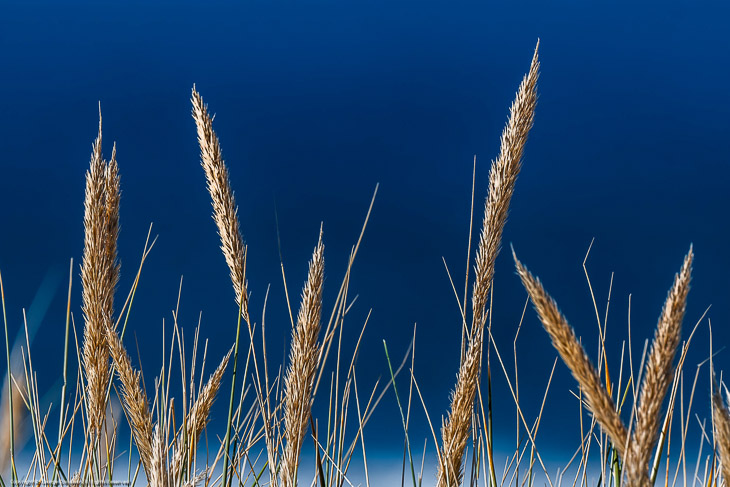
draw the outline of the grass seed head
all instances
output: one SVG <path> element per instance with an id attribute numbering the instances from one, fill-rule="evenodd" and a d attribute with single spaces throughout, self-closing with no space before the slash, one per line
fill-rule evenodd
<path id="1" fill-rule="evenodd" d="M 321 325 L 322 297 L 324 274 L 324 262 L 322 236 L 321 230 L 319 240 L 309 264 L 308 277 L 303 289 L 296 325 L 292 332 L 292 339 L 289 357 L 289 364 L 284 383 L 284 437 L 286 441 L 280 475 L 280 486 L 285 487 L 295 487 L 300 454 L 311 412 L 312 390 L 320 354 L 318 340 Z"/>
<path id="2" fill-rule="evenodd" d="M 538 43 L 533 56 L 529 72 L 524 76 L 510 109 L 510 116 L 502 135 L 499 155 L 492 163 L 483 221 L 476 257 L 475 280 L 472 293 L 473 316 L 467 351 L 458 373 L 456 386 L 451 396 L 451 407 L 442 428 L 441 460 L 436 478 L 438 487 L 457 486 L 461 484 L 463 473 L 463 455 L 468 440 L 476 391 L 481 369 L 481 357 L 483 345 L 483 331 L 486 320 L 486 306 L 494 274 L 494 264 L 500 248 L 502 235 L 528 135 L 533 123 L 537 97 L 537 82 L 539 74 Z"/>

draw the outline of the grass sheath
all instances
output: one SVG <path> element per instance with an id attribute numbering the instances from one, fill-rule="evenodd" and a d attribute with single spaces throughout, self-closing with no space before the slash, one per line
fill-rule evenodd
<path id="1" fill-rule="evenodd" d="M 472 292 L 472 320 L 466 353 L 460 367 L 455 388 L 451 396 L 451 404 L 447 419 L 442 423 L 441 460 L 436 478 L 438 487 L 453 487 L 461 485 L 463 474 L 463 456 L 469 438 L 478 381 L 480 377 L 484 327 L 486 320 L 486 306 L 494 273 L 494 264 L 500 248 L 503 229 L 506 221 L 510 202 L 521 166 L 522 157 L 529 132 L 533 124 L 535 107 L 537 102 L 537 82 L 539 74 L 538 43 L 533 56 L 529 72 L 524 76 L 510 110 L 510 116 L 502 135 L 499 155 L 491 167 L 483 221 L 476 257 L 475 281 Z"/>

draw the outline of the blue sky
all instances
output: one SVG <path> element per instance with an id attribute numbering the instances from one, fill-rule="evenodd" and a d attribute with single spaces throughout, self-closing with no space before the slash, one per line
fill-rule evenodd
<path id="1" fill-rule="evenodd" d="M 353 345 L 365 316 L 373 309 L 359 358 L 359 383 L 369 384 L 388 373 L 381 342 L 386 338 L 393 355 L 403 355 L 417 322 L 416 374 L 433 419 L 444 413 L 457 368 L 461 321 L 441 257 L 459 281 L 465 267 L 473 157 L 476 153 L 476 214 L 481 214 L 490 160 L 497 155 L 500 134 L 513 96 L 540 37 L 542 66 L 537 113 L 504 237 L 530 269 L 540 276 L 586 344 L 596 343 L 596 318 L 581 264 L 591 241 L 596 238 L 587 265 L 602 314 L 614 271 L 608 342 L 617 368 L 631 294 L 635 355 L 651 335 L 670 282 L 691 242 L 695 245 L 696 265 L 685 326 L 692 326 L 709 304 L 716 343 L 727 343 L 728 256 L 728 116 L 730 112 L 730 46 L 726 34 L 727 6 L 712 2 L 295 2 L 8 2 L 0 8 L 1 109 L 0 128 L 0 259 L 13 334 L 20 329 L 22 307 L 28 308 L 45 278 L 54 292 L 35 344 L 43 383 L 52 389 L 60 363 L 68 261 L 81 258 L 84 173 L 96 131 L 99 101 L 104 116 L 104 150 L 107 156 L 116 140 L 122 181 L 121 294 L 131 285 L 150 221 L 159 239 L 146 266 L 130 325 L 140 344 L 142 362 L 155 364 L 163 318 L 169 322 L 182 275 L 181 323 L 191 333 L 202 311 L 202 335 L 210 338 L 209 355 L 219 358 L 233 341 L 236 308 L 212 220 L 190 112 L 190 90 L 194 82 L 209 105 L 230 171 L 249 254 L 252 307 L 260 312 L 267 286 L 271 285 L 267 323 L 270 355 L 283 358 L 289 331 L 276 242 L 276 209 L 290 293 L 298 294 L 321 221 L 324 225 L 326 270 L 325 308 L 330 308 L 376 184 L 381 185 L 353 276 L 350 293 L 359 295 L 344 336 Z M 533 311 L 528 310 L 517 344 L 522 397 L 531 397 L 526 408 L 534 416 L 555 355 Z M 567 460 L 578 442 L 577 409 L 568 370 L 559 364 L 548 401 L 550 414 L 543 427 L 550 455 Z M 498 258 L 494 294 L 494 336 L 511 363 L 512 342 L 526 298 L 506 251 Z M 401 450 L 400 419 L 393 396 L 387 396 L 367 434 L 377 451 Z M 494 371 L 501 420 L 495 427 L 496 443 L 508 451 L 514 444 L 514 413 L 502 375 Z M 707 321 L 697 335 L 691 363 L 708 354 Z M 430 437 L 422 412 L 414 413 L 415 437 Z M 78 268 L 76 264 L 74 304 L 80 327 Z M 727 353 L 719 354 L 717 367 L 727 365 Z M 706 415 L 704 388 L 699 414 Z"/>

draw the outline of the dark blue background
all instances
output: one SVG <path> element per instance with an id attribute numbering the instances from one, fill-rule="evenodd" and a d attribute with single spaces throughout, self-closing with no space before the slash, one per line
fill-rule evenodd
<path id="1" fill-rule="evenodd" d="M 461 319 L 440 257 L 444 256 L 458 284 L 464 278 L 473 155 L 477 154 L 476 225 L 480 224 L 490 159 L 496 156 L 508 108 L 539 36 L 542 62 L 539 104 L 504 238 L 544 281 L 595 358 L 596 318 L 581 265 L 591 239 L 596 238 L 588 264 L 602 315 L 611 273 L 615 272 L 607 341 L 611 365 L 616 371 L 626 331 L 628 296 L 631 292 L 634 361 L 651 334 L 672 278 L 692 241 L 697 258 L 684 335 L 710 303 L 717 348 L 728 342 L 728 257 L 730 60 L 726 23 L 730 10 L 718 2 L 281 2 L 4 2 L 0 7 L 0 255 L 12 335 L 21 328 L 22 316 L 46 276 L 56 291 L 33 347 L 41 383 L 52 390 L 60 368 L 68 261 L 75 258 L 73 303 L 77 329 L 81 332 L 79 269 L 81 255 L 84 175 L 97 125 L 97 102 L 102 102 L 105 155 L 116 140 L 122 180 L 121 298 L 131 285 L 150 221 L 159 239 L 145 268 L 129 326 L 139 341 L 149 385 L 159 364 L 162 319 L 171 322 L 180 276 L 184 275 L 180 321 L 190 338 L 202 310 L 202 336 L 211 338 L 208 356 L 217 360 L 233 342 L 236 309 L 211 214 L 188 101 L 193 82 L 209 104 L 229 167 L 248 248 L 253 315 L 259 317 L 267 284 L 271 284 L 267 322 L 269 355 L 274 364 L 284 358 L 289 332 L 276 243 L 275 207 L 291 295 L 298 296 L 319 225 L 323 220 L 327 259 L 325 309 L 330 309 L 376 182 L 381 187 L 353 275 L 350 296 L 360 295 L 346 323 L 345 344 L 351 350 L 369 308 L 374 309 L 359 357 L 358 383 L 363 390 L 387 372 L 381 341 L 387 339 L 392 355 L 403 356 L 417 321 L 416 375 L 435 424 L 446 410 L 458 363 Z M 563 364 L 559 364 L 538 441 L 544 457 L 565 462 L 578 445 L 577 403 L 567 390 L 575 386 Z M 528 419 L 536 414 L 555 354 L 531 309 L 517 340 L 522 404 Z M 512 340 L 526 299 L 507 251 L 497 259 L 493 331 L 506 363 L 512 364 Z M 365 434 L 373 452 L 402 452 L 399 414 L 393 396 L 387 396 Z M 514 449 L 514 411 L 502 373 L 494 361 L 496 444 L 505 453 Z M 697 334 L 689 370 L 708 352 L 707 321 Z M 414 408 L 413 443 L 431 436 L 420 408 Z M 708 382 L 704 374 L 698 389 L 697 413 L 707 417 Z M 225 399 L 214 413 L 213 425 L 223 425 Z M 716 357 L 719 368 L 727 367 L 727 352 Z"/>

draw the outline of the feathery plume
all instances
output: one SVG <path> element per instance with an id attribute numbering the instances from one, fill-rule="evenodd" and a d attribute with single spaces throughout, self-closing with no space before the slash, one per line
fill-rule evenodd
<path id="1" fill-rule="evenodd" d="M 101 115 L 98 135 L 94 143 L 89 169 L 86 174 L 85 206 L 84 225 L 85 230 L 83 259 L 81 267 L 82 287 L 82 307 L 85 321 L 82 360 L 87 382 L 86 395 L 91 432 L 99 432 L 105 416 L 106 387 L 109 381 L 109 359 L 104 336 L 105 329 L 112 326 L 113 300 L 116 286 L 119 276 L 119 269 L 116 258 L 116 241 L 119 225 L 119 179 L 115 151 L 110 164 L 103 160 L 101 146 Z"/>
<path id="2" fill-rule="evenodd" d="M 113 296 L 119 281 L 120 267 L 117 256 L 117 244 L 120 226 L 119 223 L 119 212 L 121 195 L 120 188 L 120 179 L 118 165 L 116 158 L 116 144 L 113 144 L 112 153 L 110 160 L 106 166 L 105 175 L 106 237 L 106 254 L 110 268 L 107 274 L 107 289 L 111 290 L 111 298 L 105 302 L 105 313 L 111 318 L 113 315 Z"/>
<path id="3" fill-rule="evenodd" d="M 480 234 L 476 260 L 475 280 L 472 293 L 472 320 L 468 348 L 458 374 L 456 387 L 451 397 L 451 407 L 448 417 L 442 426 L 442 453 L 437 475 L 437 487 L 454 487 L 461 484 L 464 450 L 468 440 L 477 385 L 480 376 L 484 326 L 486 321 L 486 306 L 494 273 L 494 263 L 499 252 L 503 230 L 507 217 L 509 205 L 519 171 L 526 141 L 534 119 L 534 113 L 537 101 L 537 82 L 539 74 L 538 41 L 529 72 L 524 76 L 510 109 L 510 117 L 501 137 L 500 153 L 491 168 L 482 229 Z"/>
<path id="4" fill-rule="evenodd" d="M 626 471 L 629 485 L 645 485 L 648 481 L 648 465 L 651 453 L 655 445 L 659 429 L 659 413 L 667 391 L 673 376 L 672 364 L 681 335 L 681 327 L 685 311 L 692 269 L 693 251 L 691 245 L 679 273 L 675 275 L 674 283 L 667 296 L 657 326 L 651 349 L 647 359 L 636 415 L 636 420 L 630 454 L 627 459 Z"/>
<path id="5" fill-rule="evenodd" d="M 163 441 L 162 435 L 158 424 L 156 425 L 153 434 L 152 449 L 151 469 L 149 475 L 149 487 L 170 487 L 169 472 L 167 466 L 167 448 Z"/>
<path id="6" fill-rule="evenodd" d="M 128 417 L 132 432 L 145 472 L 151 476 L 153 472 L 152 464 L 155 457 L 153 446 L 153 423 L 146 396 L 140 385 L 140 373 L 133 369 L 129 355 L 116 332 L 110 328 L 106 329 L 106 337 L 108 345 L 121 385 L 121 398 Z"/>
<path id="7" fill-rule="evenodd" d="M 69 483 L 69 485 L 75 485 L 73 486 L 81 485 L 81 482 L 83 469 L 76 471 L 71 477 Z"/>
<path id="8" fill-rule="evenodd" d="M 501 136 L 500 153 L 490 169 L 488 193 L 476 257 L 476 274 L 472 296 L 473 314 L 472 333 L 479 327 L 483 327 L 486 320 L 486 306 L 494 273 L 494 264 L 501 245 L 501 239 L 517 177 L 520 172 L 523 154 L 529 132 L 533 124 L 537 98 L 537 85 L 540 64 L 538 58 L 539 41 L 534 54 L 528 74 L 524 76 L 515 99 L 510 108 L 510 119 Z"/>
<path id="9" fill-rule="evenodd" d="M 324 265 L 322 232 L 320 228 L 319 240 L 309 264 L 308 278 L 304 286 L 296 326 L 292 331 L 292 338 L 289 359 L 289 364 L 284 383 L 284 436 L 286 441 L 280 473 L 280 482 L 282 487 L 295 487 L 299 457 L 311 412 L 311 396 L 314 378 L 318 367 L 319 355 L 318 339 L 321 322 L 323 280 L 324 276 Z"/>
<path id="10" fill-rule="evenodd" d="M 720 394 L 719 389 L 713 393 L 713 420 L 715 431 L 715 440 L 718 447 L 724 480 L 726 485 L 730 482 L 730 414 Z"/>
<path id="11" fill-rule="evenodd" d="M 187 441 L 180 443 L 187 445 L 188 452 L 195 452 L 196 446 L 201 434 L 209 420 L 209 414 L 222 380 L 227 365 L 233 350 L 231 348 L 224 357 L 218 367 L 211 375 L 209 379 L 187 415 L 186 422 L 186 428 L 184 432 Z M 185 449 L 179 448 L 175 453 L 173 457 L 173 477 L 177 482 L 182 471 L 185 461 Z M 193 460 L 191 455 L 189 461 Z"/>
<path id="12" fill-rule="evenodd" d="M 608 435 L 617 451 L 623 456 L 626 448 L 628 434 L 625 426 L 616 410 L 613 402 L 607 391 L 603 388 L 598 374 L 578 340 L 573 329 L 559 310 L 556 303 L 547 293 L 539 280 L 532 275 L 522 264 L 513 253 L 518 275 L 529 295 L 544 327 L 550 336 L 553 345 L 580 385 L 589 408 L 596 420 Z"/>
<path id="13" fill-rule="evenodd" d="M 205 172 L 209 192 L 211 196 L 213 209 L 213 217 L 216 223 L 221 241 L 221 248 L 230 271 L 230 276 L 236 297 L 236 301 L 242 309 L 242 316 L 248 323 L 248 302 L 247 285 L 245 271 L 245 262 L 246 248 L 241 235 L 234 194 L 230 184 L 228 170 L 222 157 L 219 140 L 212 127 L 212 119 L 200 95 L 193 86 L 192 93 L 193 117 L 196 123 L 198 139 L 201 152 L 201 164 Z"/>

